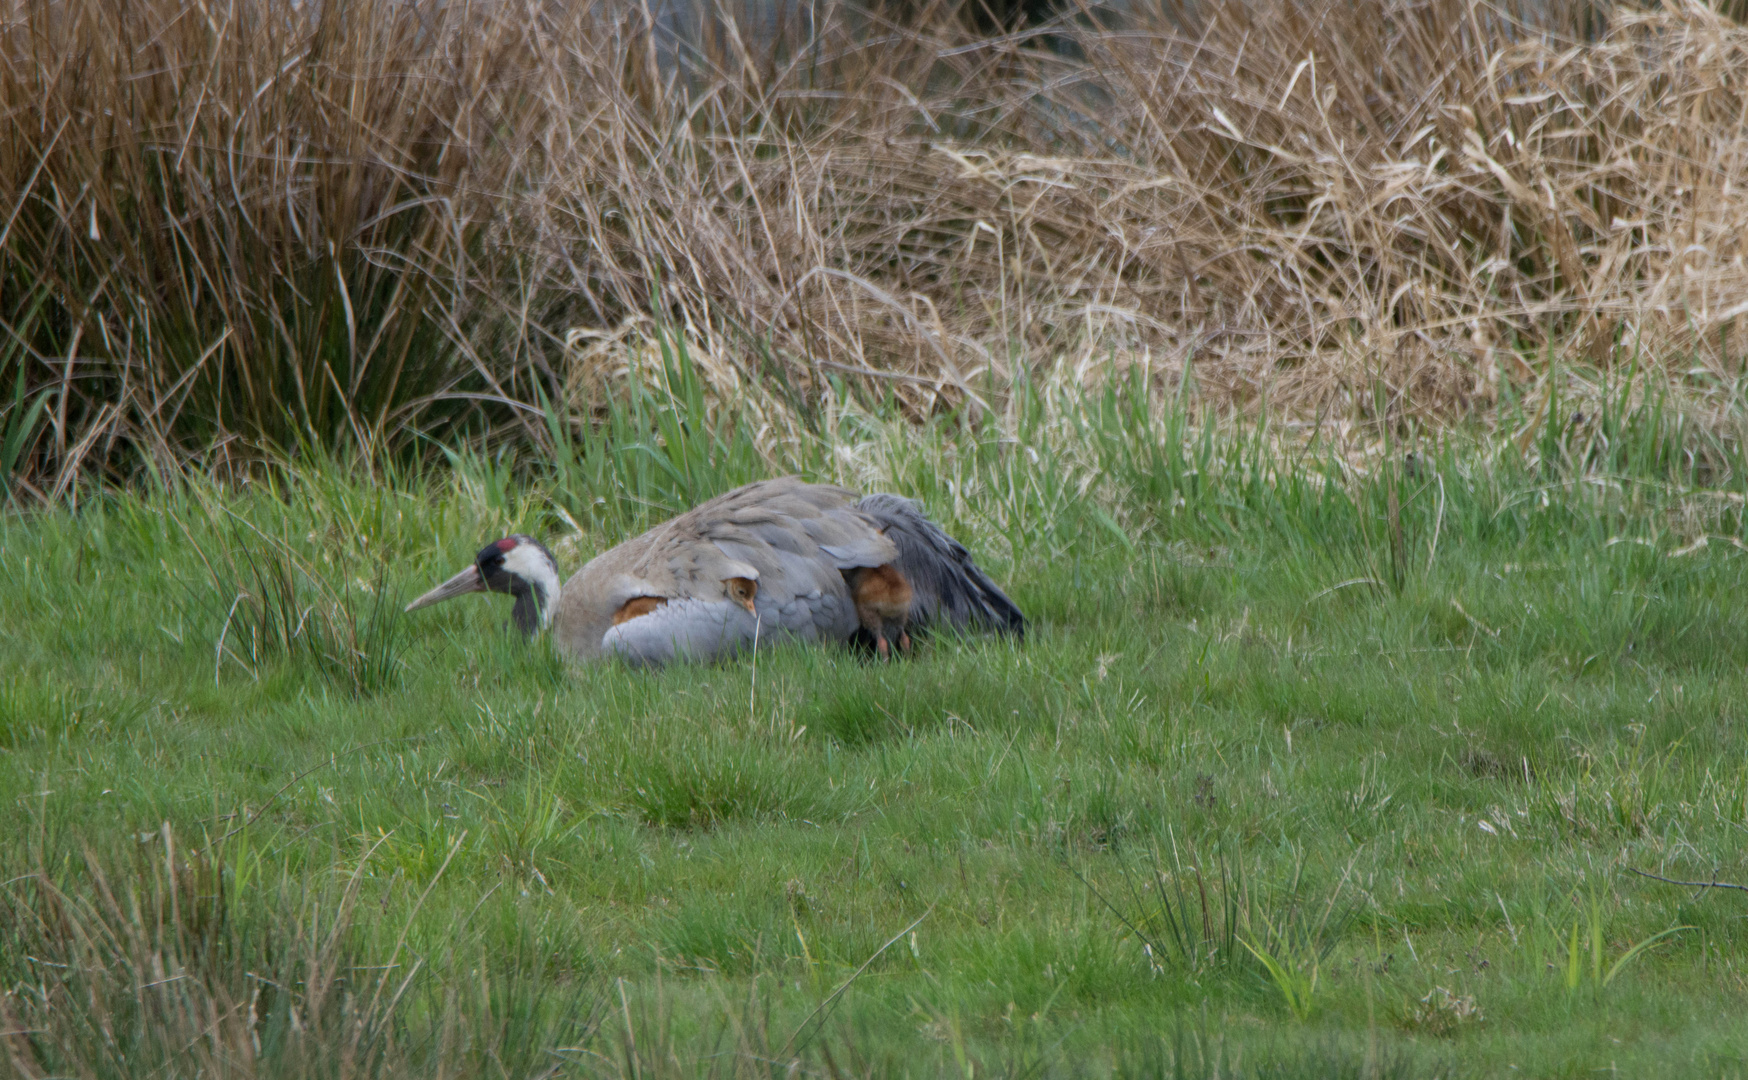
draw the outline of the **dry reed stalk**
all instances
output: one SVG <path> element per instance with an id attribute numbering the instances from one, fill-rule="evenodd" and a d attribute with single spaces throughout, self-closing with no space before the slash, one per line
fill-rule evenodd
<path id="1" fill-rule="evenodd" d="M 524 407 L 542 394 L 585 418 L 651 335 L 635 321 L 653 313 L 692 337 L 720 402 L 757 394 L 762 421 L 795 430 L 794 402 L 776 397 L 765 351 L 804 400 L 820 400 L 830 374 L 891 391 L 916 414 L 968 399 L 998 405 L 1015 372 L 1073 356 L 1087 379 L 1137 362 L 1227 410 L 1444 423 L 1484 411 L 1508 384 L 1532 400 L 1549 386 L 1548 355 L 1585 370 L 1653 372 L 1717 424 L 1732 405 L 1740 367 L 1733 327 L 1747 313 L 1748 31 L 1700 5 L 1639 10 L 1452 0 L 1264 0 L 1124 14 L 1088 9 L 1043 30 L 983 37 L 947 6 L 895 17 L 835 3 L 707 10 L 682 40 L 663 33 L 640 4 L 231 1 L 18 2 L 0 23 L 0 174 L 10 192 L 0 311 L 28 345 L 15 359 L 51 405 L 25 464 L 44 490 L 67 491 L 82 468 L 126 469 L 142 447 L 161 470 L 235 434 L 252 444 L 347 440 L 370 454 L 405 446 L 412 429 L 544 440 Z"/>

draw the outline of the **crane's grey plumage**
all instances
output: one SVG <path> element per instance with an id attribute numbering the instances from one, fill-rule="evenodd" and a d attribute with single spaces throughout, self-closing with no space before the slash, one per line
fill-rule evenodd
<path id="1" fill-rule="evenodd" d="M 474 564 L 407 606 L 409 611 L 468 592 L 497 590 L 517 597 L 513 617 L 525 634 L 548 627 L 560 652 L 580 663 L 615 655 L 637 665 L 657 665 L 678 659 L 708 660 L 733 655 L 760 641 L 845 641 L 870 632 L 884 656 L 888 639 L 907 644 L 904 626 L 933 623 L 1020 632 L 1025 622 L 1010 600 L 975 566 L 965 548 L 939 530 L 913 503 L 894 495 L 858 496 L 842 488 L 787 477 L 750 484 L 713 499 L 593 558 L 560 588 L 552 553 L 527 536 L 508 537 L 482 549 Z"/>

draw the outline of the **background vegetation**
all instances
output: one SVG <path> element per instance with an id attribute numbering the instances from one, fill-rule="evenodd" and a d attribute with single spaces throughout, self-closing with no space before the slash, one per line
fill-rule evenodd
<path id="1" fill-rule="evenodd" d="M 992 35 L 989 19 L 933 3 L 867 11 L 836 2 L 699 9 L 613 4 L 225 1 L 13 0 L 0 14 L 0 379 L 7 481 L 34 499 L 77 496 L 78 478 L 172 472 L 193 460 L 228 467 L 311 442 L 373 459 L 443 442 L 552 448 L 530 411 L 554 402 L 580 427 L 652 339 L 651 314 L 686 331 L 712 397 L 742 402 L 779 436 L 816 422 L 840 375 L 849 390 L 896 396 L 915 417 L 963 403 L 994 412 L 1025 372 L 1067 362 L 1087 381 L 1139 366 L 1159 388 L 1192 387 L 1207 403 L 1322 425 L 1486 415 L 1503 399 L 1545 403 L 1566 376 L 1553 359 L 1658 375 L 1681 408 L 1733 440 L 1744 279 L 1748 31 L 1700 4 L 1641 11 L 1586 3 L 1369 0 L 1090 8 Z"/>
<path id="2" fill-rule="evenodd" d="M 1710 9 L 1382 1 L 1075 9 L 1049 23 L 921 4 L 702 11 L 618 4 L 13 2 L 0 19 L 0 565 L 0 794 L 16 827 L 0 832 L 0 1063 L 18 1077 L 1057 1075 L 1223 1076 L 1742 1075 L 1748 758 L 1739 733 L 1744 695 L 1742 374 L 1744 30 Z M 496 535 L 547 536 L 565 567 L 715 492 L 781 471 L 921 498 L 1034 617 L 1026 643 L 936 638 L 901 665 L 801 648 L 705 669 L 571 671 L 484 600 L 402 617 L 401 605 Z"/>

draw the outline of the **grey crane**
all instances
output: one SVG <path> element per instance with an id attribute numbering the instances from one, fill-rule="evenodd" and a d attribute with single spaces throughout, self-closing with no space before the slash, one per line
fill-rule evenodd
<path id="1" fill-rule="evenodd" d="M 490 591 L 514 596 L 513 621 L 525 635 L 549 629 L 560 653 L 580 664 L 616 655 L 636 665 L 659 665 L 678 659 L 709 660 L 730 656 L 763 640 L 866 641 L 882 657 L 910 647 L 910 630 L 936 626 L 1024 634 L 1025 618 L 1011 600 L 977 567 L 966 548 L 937 527 L 912 501 L 890 493 L 860 497 L 847 489 L 784 477 L 735 488 L 593 558 L 562 585 L 553 554 L 535 539 L 518 533 L 485 546 L 468 567 L 407 605 L 408 612 L 468 593 Z"/>

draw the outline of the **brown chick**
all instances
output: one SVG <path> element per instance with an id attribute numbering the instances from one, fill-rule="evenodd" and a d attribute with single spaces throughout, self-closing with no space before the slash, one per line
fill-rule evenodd
<path id="1" fill-rule="evenodd" d="M 902 651 L 909 651 L 911 643 L 906 627 L 910 619 L 913 591 L 904 576 L 890 563 L 871 568 L 854 568 L 843 572 L 861 625 L 874 640 L 876 651 L 883 660 L 890 657 L 890 643 L 896 643 Z"/>

